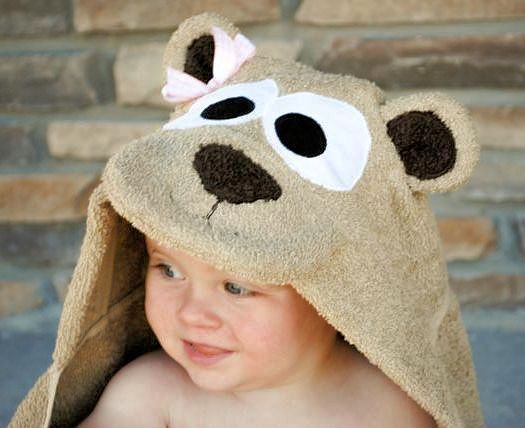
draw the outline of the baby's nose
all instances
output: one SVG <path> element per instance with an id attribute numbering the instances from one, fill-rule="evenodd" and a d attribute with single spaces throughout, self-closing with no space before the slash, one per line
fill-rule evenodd
<path id="1" fill-rule="evenodd" d="M 216 196 L 219 202 L 224 200 L 236 204 L 253 202 L 259 199 L 270 200 L 277 200 L 282 194 L 281 188 L 274 178 L 263 168 L 254 162 L 240 150 L 235 149 L 230 146 L 213 143 L 201 147 L 194 157 L 193 166 L 197 171 L 206 191 Z"/>
<path id="2" fill-rule="evenodd" d="M 213 301 L 209 301 L 202 298 L 198 298 L 195 296 L 186 296 L 180 299 L 177 314 L 180 321 L 190 328 L 209 329 L 218 329 L 222 324 L 221 318 L 213 310 Z"/>

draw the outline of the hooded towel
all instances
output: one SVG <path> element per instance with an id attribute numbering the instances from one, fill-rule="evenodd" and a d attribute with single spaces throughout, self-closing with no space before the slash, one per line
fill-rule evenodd
<path id="1" fill-rule="evenodd" d="M 19 406 L 9 427 L 69 427 L 79 423 L 92 411 L 110 378 L 127 362 L 159 346 L 147 322 L 143 309 L 146 256 L 144 234 L 166 247 L 179 248 L 223 270 L 258 283 L 290 284 L 340 333 L 435 419 L 440 428 L 481 428 L 483 424 L 471 352 L 455 294 L 451 291 L 436 222 L 428 201 L 428 193 L 453 191 L 470 177 L 480 156 L 467 111 L 450 97 L 439 93 L 420 93 L 386 101 L 383 92 L 372 82 L 352 76 L 322 73 L 300 63 L 261 57 L 232 24 L 215 14 L 202 14 L 184 21 L 170 39 L 164 57 L 165 86 L 162 94 L 176 104 L 169 122 L 155 133 L 131 142 L 110 158 L 88 207 L 86 234 L 66 297 L 51 366 L 41 376 Z"/>

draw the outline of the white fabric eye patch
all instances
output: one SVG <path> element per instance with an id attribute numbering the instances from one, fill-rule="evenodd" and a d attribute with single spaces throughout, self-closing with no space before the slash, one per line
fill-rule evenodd
<path id="1" fill-rule="evenodd" d="M 266 108 L 266 106 L 278 96 L 278 88 L 275 81 L 268 79 L 262 81 L 239 84 L 223 87 L 215 91 L 196 100 L 187 113 L 169 122 L 163 126 L 163 130 L 185 129 L 211 125 L 219 125 L 224 126 L 241 124 L 255 119 L 261 117 Z M 210 118 L 210 115 L 202 114 L 213 109 L 216 105 L 215 111 L 219 110 L 231 110 L 230 100 L 238 100 L 237 104 L 243 104 L 242 99 L 250 101 L 253 105 L 253 109 L 248 111 L 248 101 L 243 102 L 247 108 L 241 108 L 235 109 L 240 113 L 246 112 L 235 117 L 231 117 L 226 119 L 216 118 Z M 221 109 L 221 103 L 225 106 Z"/>
<path id="2" fill-rule="evenodd" d="M 371 138 L 364 115 L 351 104 L 335 99 L 308 92 L 300 92 L 279 97 L 277 84 L 272 80 L 268 79 L 263 81 L 227 86 L 197 100 L 186 114 L 166 124 L 163 130 L 184 129 L 210 125 L 235 125 L 261 118 L 267 141 L 291 169 L 307 180 L 330 190 L 345 191 L 352 189 L 363 173 L 371 145 Z"/>
<path id="3" fill-rule="evenodd" d="M 371 143 L 371 139 L 366 122 L 362 114 L 350 104 L 331 98 L 312 93 L 302 92 L 288 95 L 277 98 L 263 115 L 263 124 L 267 139 L 276 152 L 284 159 L 288 166 L 304 178 L 327 189 L 342 191 L 351 189 L 361 176 L 367 161 Z"/>

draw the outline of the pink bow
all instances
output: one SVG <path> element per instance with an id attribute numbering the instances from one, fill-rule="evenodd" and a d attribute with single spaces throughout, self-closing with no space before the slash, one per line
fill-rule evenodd
<path id="1" fill-rule="evenodd" d="M 237 34 L 234 39 L 230 38 L 227 33 L 218 27 L 213 26 L 212 31 L 214 39 L 215 49 L 213 65 L 213 78 L 206 84 L 187 73 L 168 67 L 167 70 L 167 82 L 161 91 L 163 96 L 168 102 L 177 103 L 191 100 L 211 92 L 222 86 L 226 80 L 236 73 L 242 64 L 255 55 L 255 46 L 243 35 Z"/>

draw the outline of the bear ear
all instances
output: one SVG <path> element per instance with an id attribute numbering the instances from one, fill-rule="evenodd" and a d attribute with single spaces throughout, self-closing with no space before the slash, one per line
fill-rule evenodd
<path id="1" fill-rule="evenodd" d="M 214 39 L 212 35 L 212 27 L 218 27 L 228 34 L 232 39 L 239 31 L 235 26 L 222 16 L 211 13 L 204 13 L 192 17 L 182 22 L 177 29 L 172 35 L 165 50 L 163 61 L 163 70 L 166 71 L 168 67 L 184 72 L 196 78 L 206 84 L 213 76 L 213 63 L 215 48 Z"/>
<path id="2" fill-rule="evenodd" d="M 454 190 L 463 184 L 471 175 L 479 160 L 479 146 L 475 141 L 473 127 L 467 110 L 450 97 L 440 93 L 419 93 L 413 95 L 394 99 L 381 106 L 382 114 L 387 126 L 387 132 L 404 166 L 407 177 L 407 183 L 414 192 L 446 192 Z"/>

